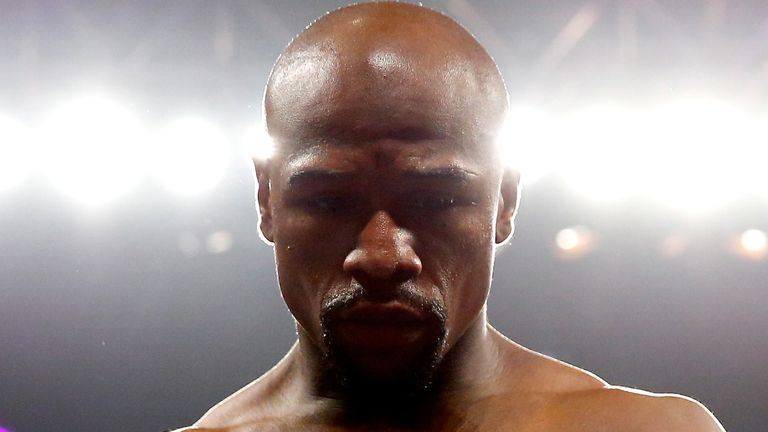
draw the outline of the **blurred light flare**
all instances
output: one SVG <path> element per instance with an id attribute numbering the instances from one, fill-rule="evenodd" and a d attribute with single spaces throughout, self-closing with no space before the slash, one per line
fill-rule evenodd
<path id="1" fill-rule="evenodd" d="M 224 177 L 230 160 L 231 146 L 222 131 L 213 123 L 199 117 L 188 117 L 176 120 L 160 130 L 154 140 L 155 151 L 153 155 L 152 172 L 159 182 L 171 191 L 183 196 L 191 196 L 209 191 Z"/>
<path id="2" fill-rule="evenodd" d="M 568 184 L 577 191 L 594 199 L 602 201 L 612 201 L 641 192 L 647 173 L 643 172 L 648 167 L 647 154 L 642 151 L 646 140 L 642 133 L 647 129 L 646 118 L 641 112 L 632 112 L 613 105 L 596 105 L 577 111 L 563 120 L 563 128 L 567 131 L 568 145 L 564 150 L 568 163 L 563 166 L 562 174 Z"/>
<path id="3" fill-rule="evenodd" d="M 524 184 L 530 184 L 547 175 L 557 172 L 576 191 L 595 200 L 608 201 L 639 195 L 651 197 L 673 209 L 689 212 L 700 212 L 714 209 L 739 197 L 755 195 L 768 198 L 768 171 L 764 167 L 768 154 L 768 116 L 761 118 L 730 103 L 710 97 L 699 96 L 675 100 L 652 109 L 632 111 L 612 104 L 592 105 L 565 115 L 555 116 L 540 108 L 522 105 L 511 108 L 497 137 L 500 156 L 509 165 L 521 171 Z M 203 118 L 189 117 L 175 121 L 155 133 L 152 153 L 148 151 L 146 132 L 135 116 L 111 99 L 93 95 L 79 98 L 54 110 L 41 125 L 44 169 L 55 185 L 80 201 L 92 204 L 107 202 L 131 189 L 147 171 L 171 191 L 187 196 L 211 190 L 225 175 L 232 148 L 218 126 Z M 0 115 L 0 190 L 11 188 L 30 176 L 37 160 L 32 131 L 9 117 Z M 274 153 L 274 144 L 263 124 L 256 124 L 243 131 L 242 144 L 251 159 L 266 160 Z"/>
<path id="4" fill-rule="evenodd" d="M 528 106 L 517 106 L 510 109 L 501 127 L 496 143 L 500 156 L 505 163 L 521 172 L 522 180 L 525 184 L 530 184 L 558 169 L 560 162 L 558 158 L 562 153 L 559 147 L 563 143 L 559 135 L 560 130 L 555 118 L 543 110 Z"/>
<path id="5" fill-rule="evenodd" d="M 8 190 L 20 184 L 28 178 L 34 170 L 36 161 L 35 144 L 31 130 L 18 121 L 8 116 L 0 115 L 0 191 Z"/>
<path id="6" fill-rule="evenodd" d="M 634 196 L 647 196 L 677 211 L 697 213 L 710 211 L 741 197 L 752 194 L 768 197 L 768 171 L 764 167 L 768 154 L 768 118 L 761 119 L 731 103 L 710 97 L 700 96 L 679 99 L 648 109 L 632 110 L 609 104 L 592 105 L 563 116 L 554 117 L 539 109 L 523 106 L 512 108 L 502 128 L 498 141 L 501 156 L 507 164 L 520 169 L 526 182 L 530 183 L 549 173 L 559 172 L 568 185 L 585 196 L 600 201 L 613 201 Z"/>
<path id="7" fill-rule="evenodd" d="M 232 248 L 234 241 L 232 234 L 226 230 L 220 230 L 210 234 L 206 239 L 206 250 L 212 254 L 221 254 L 228 251 Z"/>
<path id="8" fill-rule="evenodd" d="M 754 117 L 726 102 L 710 98 L 688 98 L 669 103 L 659 108 L 655 113 L 653 124 L 655 138 L 649 142 L 649 149 L 655 156 L 656 161 L 653 165 L 649 182 L 655 197 L 663 203 L 678 210 L 697 212 L 713 210 L 744 194 L 750 186 L 749 177 L 753 175 L 752 159 L 758 157 L 756 144 L 759 140 Z"/>
<path id="9" fill-rule="evenodd" d="M 561 230 L 556 236 L 556 243 L 559 248 L 563 250 L 571 250 L 575 248 L 579 245 L 579 233 L 574 229 L 570 228 Z"/>
<path id="10" fill-rule="evenodd" d="M 582 257 L 594 250 L 597 245 L 596 237 L 591 230 L 583 226 L 577 226 L 566 228 L 559 231 L 555 236 L 556 254 L 559 258 L 569 260 L 577 259 Z"/>
<path id="11" fill-rule="evenodd" d="M 145 154 L 145 131 L 136 117 L 117 102 L 101 96 L 86 96 L 62 105 L 52 111 L 42 124 L 42 142 L 45 154 L 45 170 L 54 185 L 77 200 L 90 205 L 104 204 L 125 193 L 137 184 L 143 174 L 142 170 Z"/>
<path id="12" fill-rule="evenodd" d="M 249 157 L 258 160 L 267 160 L 274 154 L 275 148 L 274 142 L 267 132 L 265 125 L 257 124 L 246 129 L 243 138 L 243 145 L 247 152 Z"/>
<path id="13" fill-rule="evenodd" d="M 756 229 L 748 229 L 741 234 L 739 238 L 739 248 L 742 255 L 754 259 L 762 259 L 768 252 L 768 234 L 762 230 Z"/>

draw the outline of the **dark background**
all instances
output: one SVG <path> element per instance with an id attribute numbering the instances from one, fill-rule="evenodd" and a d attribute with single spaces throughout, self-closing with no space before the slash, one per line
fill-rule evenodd
<path id="1" fill-rule="evenodd" d="M 293 343 L 295 329 L 276 288 L 272 252 L 259 238 L 249 160 L 236 159 L 222 182 L 213 191 L 191 198 L 176 198 L 147 180 L 125 197 L 98 211 L 87 210 L 59 195 L 37 177 L 0 195 L 0 426 L 16 432 L 79 431 L 152 431 L 192 424 L 207 408 L 269 369 Z M 747 228 L 768 229 L 768 200 L 742 199 L 702 216 L 674 212 L 638 198 L 600 205 L 572 192 L 556 174 L 525 189 L 514 241 L 499 254 L 489 307 L 492 324 L 515 341 L 594 372 L 613 384 L 689 395 L 705 403 L 730 431 L 768 432 L 768 261 L 744 259 L 727 251 L 727 242 Z M 0 110 L 34 125 L 52 100 L 89 88 L 111 89 L 140 110 L 148 124 L 161 124 L 180 112 L 201 112 L 230 132 L 259 120 L 262 91 L 272 61 L 295 33 L 320 14 L 345 3 L 337 1 L 12 2 L 0 0 Z M 492 1 L 447 0 L 423 2 L 462 21 L 496 57 L 514 100 L 536 100 L 558 110 L 596 99 L 662 98 L 693 82 L 701 88 L 714 88 L 748 99 L 754 109 L 765 109 L 768 84 L 768 5 L 763 1 Z M 602 238 L 598 248 L 577 260 L 559 259 L 553 239 L 559 230 L 573 225 L 587 225 Z M 557 36 L 579 12 L 594 19 L 588 31 L 564 51 L 551 50 Z M 180 250 L 180 239 L 197 239 L 204 245 L 212 232 L 230 232 L 234 244 L 221 254 L 202 248 Z M 660 245 L 671 234 L 687 238 L 687 248 L 672 258 L 661 253 Z"/>

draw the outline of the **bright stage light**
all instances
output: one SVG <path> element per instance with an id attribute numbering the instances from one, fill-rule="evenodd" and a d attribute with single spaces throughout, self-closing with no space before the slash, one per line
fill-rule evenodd
<path id="1" fill-rule="evenodd" d="M 745 195 L 768 199 L 768 169 L 766 169 L 766 161 L 768 161 L 768 113 L 760 117 L 755 116 L 752 120 L 751 125 L 746 132 L 750 137 L 744 140 L 743 151 L 742 155 L 736 167 L 738 172 L 737 180 L 741 182 L 740 188 Z"/>
<path id="2" fill-rule="evenodd" d="M 566 228 L 558 232 L 555 237 L 555 241 L 557 256 L 563 259 L 577 259 L 591 252 L 596 246 L 596 239 L 592 231 L 585 227 L 581 226 Z"/>
<path id="3" fill-rule="evenodd" d="M 619 107 L 601 106 L 581 110 L 564 119 L 562 127 L 567 140 L 561 150 L 565 156 L 562 172 L 565 179 L 574 189 L 596 199 L 614 199 L 639 194 L 652 196 L 674 208 L 687 211 L 704 211 L 713 209 L 749 192 L 768 192 L 768 170 L 764 170 L 764 162 L 768 156 L 768 126 L 757 121 L 754 116 L 724 102 L 705 98 L 675 101 L 650 112 L 630 112 Z"/>
<path id="4" fill-rule="evenodd" d="M 66 193 L 87 204 L 102 204 L 126 192 L 137 184 L 142 175 L 142 164 L 144 156 L 145 134 L 138 120 L 125 108 L 110 100 L 100 97 L 84 97 L 59 107 L 52 112 L 42 126 L 45 157 L 45 168 L 53 183 Z"/>
<path id="5" fill-rule="evenodd" d="M 543 111 L 532 107 L 512 107 L 509 112 L 496 140 L 501 157 L 507 165 L 521 171 L 523 183 L 529 184 L 556 170 L 560 162 L 558 158 L 562 153 L 557 149 L 561 142 L 557 125 L 554 118 Z"/>
<path id="6" fill-rule="evenodd" d="M 560 230 L 556 236 L 556 243 L 559 248 L 566 251 L 571 250 L 575 248 L 579 245 L 580 241 L 580 235 L 577 230 L 572 228 Z"/>
<path id="7" fill-rule="evenodd" d="M 34 145 L 30 130 L 25 127 L 19 122 L 7 116 L 0 115 L 0 191 L 7 190 L 22 183 L 30 174 L 33 170 L 35 162 Z"/>
<path id="8" fill-rule="evenodd" d="M 173 122 L 161 130 L 155 138 L 155 151 L 153 165 L 153 173 L 160 182 L 170 190 L 184 196 L 189 196 L 210 190 L 222 179 L 228 167 L 231 149 L 230 145 L 223 133 L 212 123 L 200 118 L 184 118 Z"/>
<path id="9" fill-rule="evenodd" d="M 742 233 L 740 237 L 740 243 L 745 252 L 764 254 L 768 248 L 768 235 L 763 231 L 756 229 L 751 229 Z"/>
<path id="10" fill-rule="evenodd" d="M 274 152 L 274 144 L 272 139 L 267 132 L 265 125 L 258 124 L 247 129 L 244 135 L 243 142 L 244 147 L 247 151 L 249 157 L 259 160 L 266 160 L 270 158 Z"/>
<path id="11" fill-rule="evenodd" d="M 206 239 L 206 248 L 209 253 L 214 254 L 221 254 L 228 251 L 232 248 L 234 241 L 232 234 L 226 230 L 221 230 L 210 234 Z"/>
<path id="12" fill-rule="evenodd" d="M 759 156 L 755 151 L 766 143 L 757 143 L 756 123 L 750 115 L 724 102 L 710 99 L 691 99 L 665 105 L 655 115 L 653 125 L 655 138 L 649 148 L 655 159 L 649 170 L 652 189 L 655 196 L 674 208 L 690 211 L 703 211 L 715 209 L 744 193 L 749 186 L 751 177 L 757 176 L 763 169 L 755 164 Z"/>
<path id="13" fill-rule="evenodd" d="M 645 116 L 612 106 L 594 106 L 577 112 L 565 119 L 563 126 L 568 138 L 567 145 L 563 149 L 567 162 L 563 167 L 563 176 L 568 184 L 576 190 L 592 198 L 600 200 L 613 200 L 634 194 L 642 190 L 644 181 L 648 177 L 645 129 Z"/>

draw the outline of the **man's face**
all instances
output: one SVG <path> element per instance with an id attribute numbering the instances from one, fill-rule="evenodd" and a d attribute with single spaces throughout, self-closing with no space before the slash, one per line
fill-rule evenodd
<path id="1" fill-rule="evenodd" d="M 277 138 L 279 151 L 269 169 L 270 191 L 263 228 L 266 237 L 274 242 L 279 282 L 283 297 L 299 326 L 299 331 L 320 349 L 345 378 L 395 383 L 413 378 L 425 382 L 444 355 L 476 320 L 484 307 L 490 283 L 500 178 L 483 125 L 482 111 L 461 99 L 472 100 L 471 88 L 447 87 L 445 83 L 413 73 L 413 66 L 383 74 L 374 63 L 366 80 L 335 73 L 332 78 L 317 77 L 319 89 L 303 89 L 303 97 L 289 95 L 268 107 L 270 133 Z"/>

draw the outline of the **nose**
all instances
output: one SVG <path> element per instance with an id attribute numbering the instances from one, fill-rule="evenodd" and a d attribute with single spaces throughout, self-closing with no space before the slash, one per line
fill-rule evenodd
<path id="1" fill-rule="evenodd" d="M 379 211 L 372 216 L 360 233 L 356 247 L 346 257 L 343 266 L 344 271 L 350 274 L 369 291 L 378 289 L 383 290 L 396 288 L 398 283 L 412 278 L 421 273 L 422 263 L 413 248 L 413 237 L 411 233 L 397 225 L 395 221 L 387 212 Z"/>

